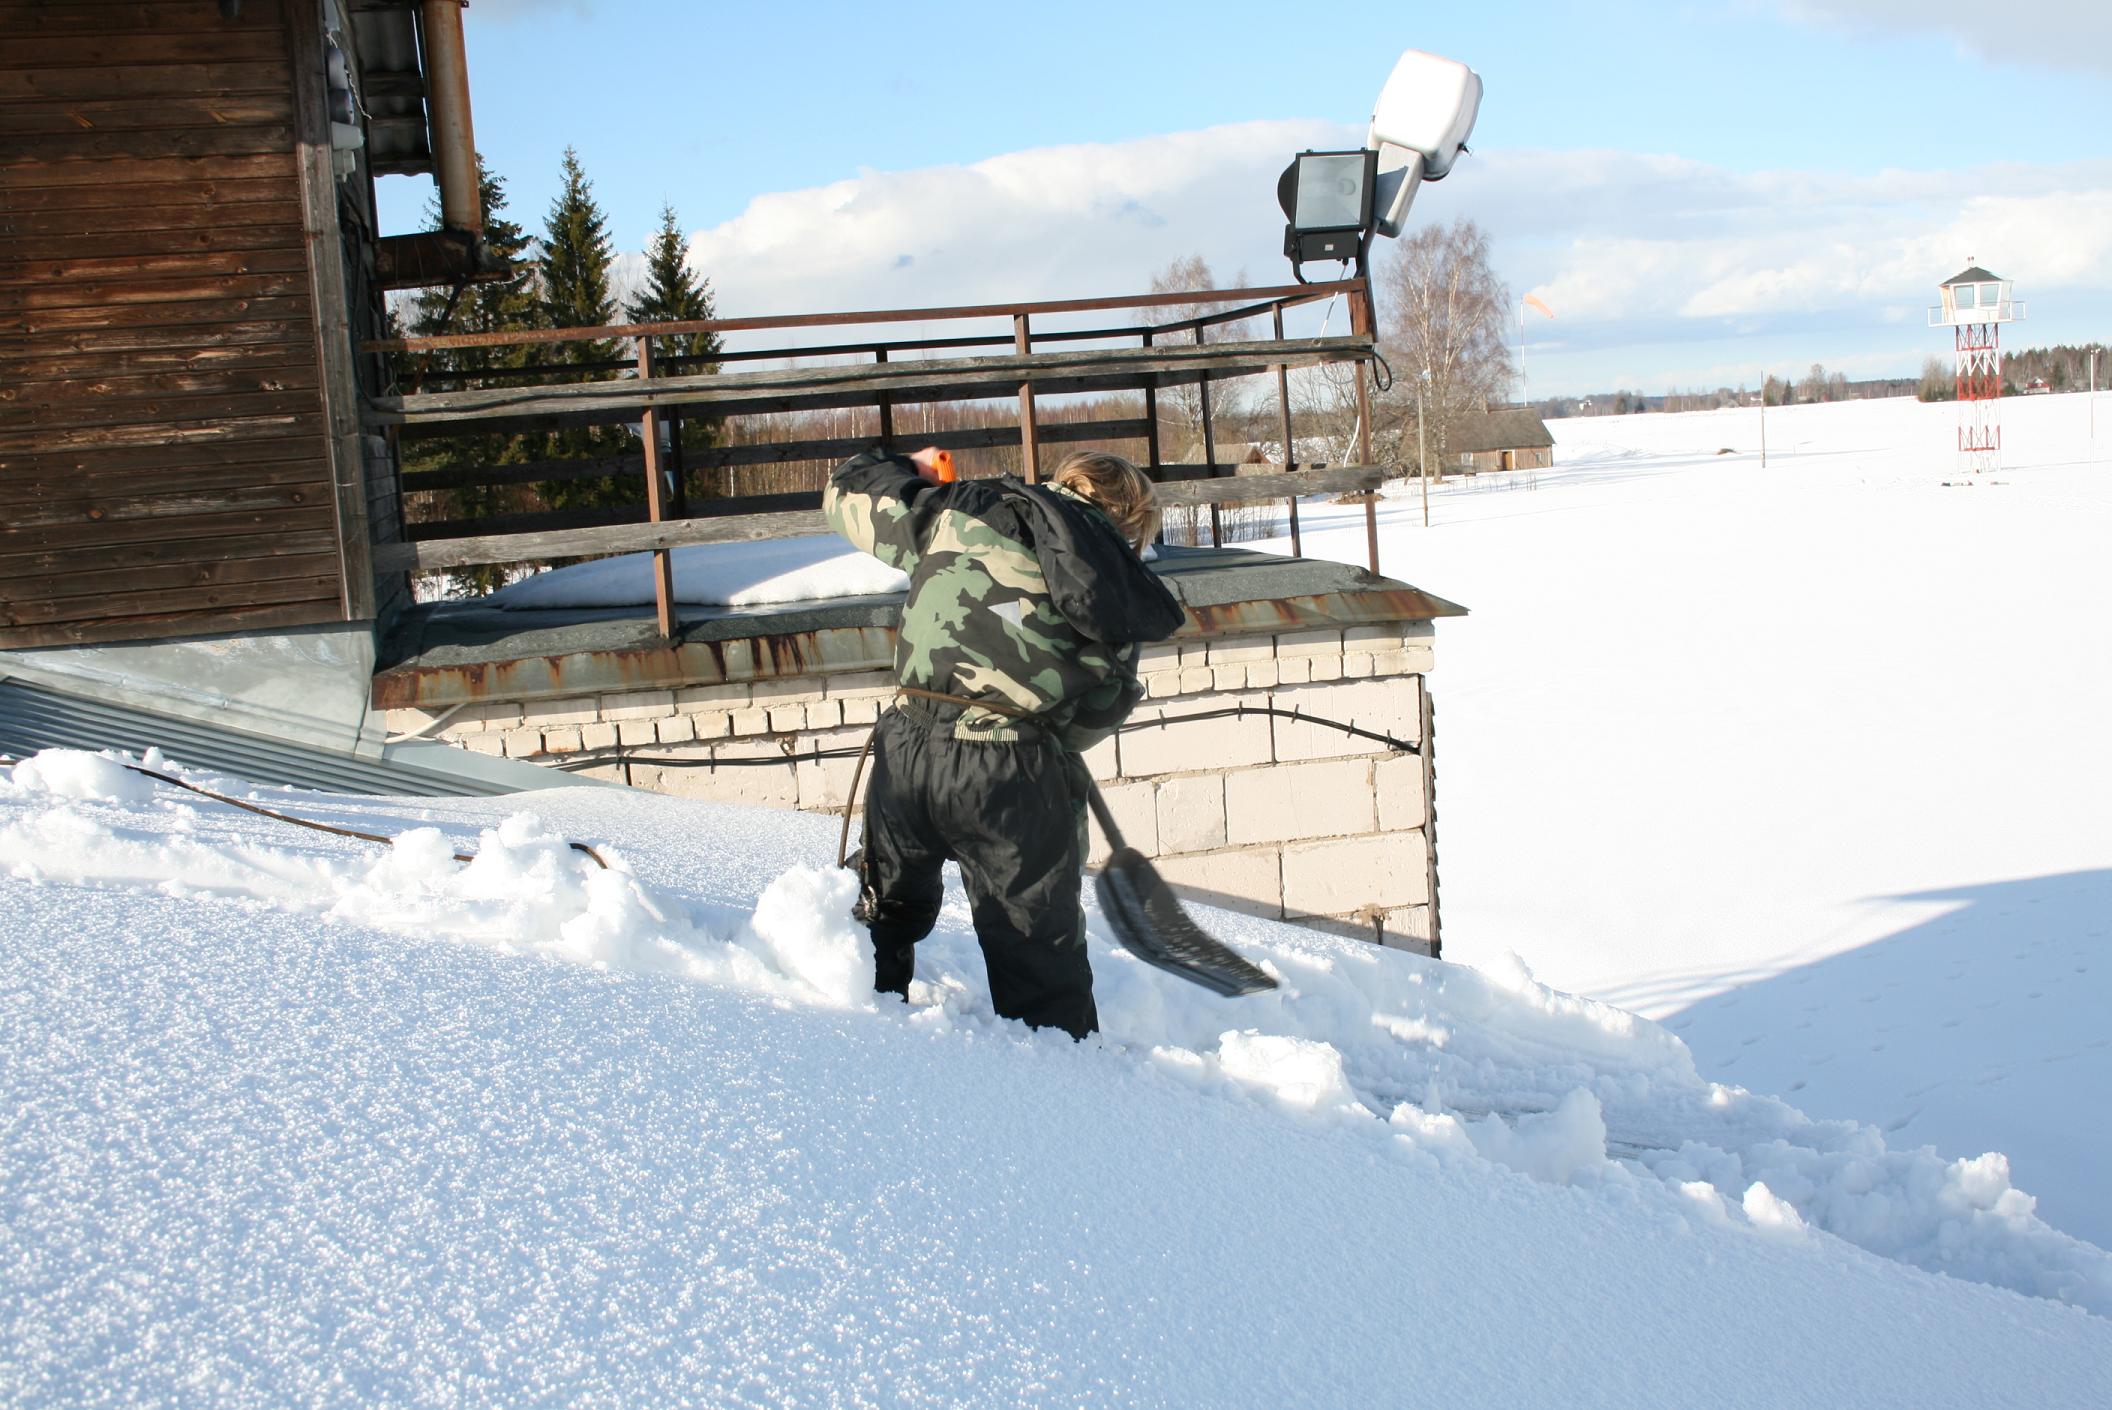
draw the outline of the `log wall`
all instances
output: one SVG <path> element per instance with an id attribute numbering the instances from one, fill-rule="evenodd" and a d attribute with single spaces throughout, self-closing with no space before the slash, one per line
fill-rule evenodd
<path id="1" fill-rule="evenodd" d="M 214 0 L 0 2 L 0 648 L 177 636 L 344 620 L 372 614 L 371 592 L 353 588 L 345 546 L 355 538 L 363 571 L 365 523 L 348 524 L 332 463 L 342 457 L 323 400 L 331 371 L 319 340 L 317 251 L 337 257 L 335 196 L 329 191 L 326 115 L 307 104 L 321 78 L 299 72 L 321 61 L 320 19 L 311 0 L 246 0 L 229 19 Z"/>

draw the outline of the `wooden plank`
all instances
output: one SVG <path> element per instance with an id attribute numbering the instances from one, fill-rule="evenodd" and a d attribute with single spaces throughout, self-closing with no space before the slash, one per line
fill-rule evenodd
<path id="1" fill-rule="evenodd" d="M 550 460 L 512 465 L 404 471 L 402 481 L 405 492 L 424 492 L 473 487 L 643 474 L 642 457 L 630 456 L 589 460 Z M 871 448 L 873 437 L 850 437 L 684 450 L 691 466 L 719 467 L 843 460 Z M 1095 422 L 1043 422 L 1040 427 L 1040 440 L 1053 443 L 1138 439 L 1145 434 L 1146 423 L 1141 418 Z M 1015 445 L 1018 431 L 1009 425 L 932 432 L 914 438 L 920 446 L 928 444 L 947 450 Z"/>
<path id="2" fill-rule="evenodd" d="M 67 568 L 75 559 L 74 551 L 109 550 L 166 542 L 190 543 L 205 538 L 243 537 L 261 534 L 288 536 L 333 528 L 334 519 L 327 505 L 295 509 L 252 510 L 177 518 L 143 519 L 121 523 L 39 527 L 17 530 L 0 527 L 0 579 Z M 46 559 L 42 566 L 14 570 L 14 562 L 28 558 Z M 191 561 L 202 554 L 191 552 L 160 561 Z M 108 565 L 114 567 L 132 559 L 128 556 Z"/>
<path id="3" fill-rule="evenodd" d="M 69 352 L 56 355 L 24 355 L 18 351 L 0 351 L 0 396 L 4 396 L 7 383 L 59 382 L 87 378 L 121 378 L 163 373 L 269 371 L 313 366 L 313 348 L 299 343 L 280 342 L 229 346 L 188 346 L 122 351 Z"/>
<path id="4" fill-rule="evenodd" d="M 1222 505 L 1326 494 L 1364 493 L 1376 489 L 1387 476 L 1400 473 L 1396 467 L 1344 467 L 1332 469 L 1221 478 L 1203 478 L 1177 483 L 1160 483 L 1156 489 L 1163 505 Z"/>
<path id="5" fill-rule="evenodd" d="M 479 564 L 637 552 L 704 543 L 741 542 L 828 532 L 826 517 L 815 510 L 709 519 L 697 518 L 552 532 L 478 536 L 386 545 L 375 548 L 376 570 L 383 572 L 424 571 Z M 1384 467 L 1347 467 L 1330 470 L 1207 480 L 1160 487 L 1169 503 L 1226 503 L 1320 493 L 1361 492 L 1376 488 L 1391 471 Z"/>
<path id="6" fill-rule="evenodd" d="M 401 540 L 420 541 L 549 532 L 653 521 L 647 505 L 642 500 L 635 504 L 489 515 L 470 520 L 423 520 L 405 525 Z M 818 508 L 818 491 L 802 497 L 811 502 L 802 508 Z"/>
<path id="7" fill-rule="evenodd" d="M 140 309 L 111 310 L 113 317 L 103 326 L 34 328 L 0 335 L 0 357 L 18 357 L 44 352 L 67 354 L 280 344 L 308 335 L 306 299 L 237 300 L 233 305 L 199 304 L 154 305 L 145 315 Z M 23 320 L 38 325 L 64 317 L 73 322 L 75 310 Z"/>
<path id="8" fill-rule="evenodd" d="M 0 231 L 25 235 L 79 233 L 88 235 L 131 230 L 212 228 L 225 226 L 298 223 L 300 210 L 291 181 L 272 177 L 194 182 L 113 182 L 104 186 L 70 186 L 12 192 L 0 212 Z"/>
<path id="9" fill-rule="evenodd" d="M 48 504 L 107 502 L 145 494 L 193 497 L 208 511 L 231 495 L 266 487 L 305 486 L 313 494 L 325 481 L 320 459 L 281 464 L 224 466 L 215 469 L 174 471 L 151 478 L 109 476 L 62 481 L 39 474 L 19 477 L 0 474 L 0 526 L 8 525 L 16 514 L 37 510 Z"/>
<path id="10" fill-rule="evenodd" d="M 305 293 L 273 297 L 211 299 L 118 306 L 53 309 L 0 313 L 0 348 L 25 338 L 44 345 L 76 348 L 166 346 L 173 340 L 169 336 L 146 337 L 144 330 L 184 329 L 182 336 L 193 342 L 220 338 L 220 331 L 194 327 L 253 322 L 261 319 L 298 320 L 305 328 L 310 307 Z"/>
<path id="11" fill-rule="evenodd" d="M 41 502 L 11 505 L 0 522 L 7 531 L 25 531 L 45 527 L 96 524 L 117 524 L 156 518 L 194 518 L 203 514 L 311 506 L 326 502 L 328 486 L 312 478 L 288 484 L 187 491 L 135 484 L 128 492 L 88 496 L 74 495 L 51 498 Z"/>
<path id="12" fill-rule="evenodd" d="M 51 292 L 55 299 L 77 289 L 113 286 L 157 292 L 170 283 L 206 281 L 225 285 L 246 276 L 293 272 L 304 268 L 305 252 L 296 244 L 245 249 L 78 258 L 25 259 L 0 262 L 0 297 L 6 296 L 8 286 L 28 286 Z M 137 301 L 161 301 L 143 296 Z M 56 302 L 43 306 L 63 306 Z"/>
<path id="13" fill-rule="evenodd" d="M 11 407 L 8 422 L 16 429 L 0 434 L 0 450 L 19 438 L 32 438 L 44 432 L 84 433 L 93 428 L 155 428 L 202 423 L 230 423 L 261 418 L 301 417 L 318 419 L 320 412 L 318 393 L 313 388 L 212 396 L 169 393 L 153 397 L 129 398 L 94 404 L 27 405 Z"/>
<path id="14" fill-rule="evenodd" d="M 0 249 L 8 258 L 28 266 L 45 261 L 81 262 L 105 259 L 128 261 L 132 268 L 169 256 L 295 248 L 301 243 L 298 221 L 279 225 L 233 226 L 199 223 L 183 229 L 137 230 L 90 234 L 77 232 L 33 235 L 8 234 Z"/>
<path id="15" fill-rule="evenodd" d="M 294 155 L 290 149 L 285 152 L 229 156 L 171 156 L 46 163 L 32 166 L 0 166 L 0 191 L 14 193 L 38 189 L 118 183 L 176 183 L 213 180 L 287 179 L 293 176 Z"/>
<path id="16" fill-rule="evenodd" d="M 0 465 L 17 452 L 58 452 L 144 446 L 190 446 L 253 439 L 278 439 L 315 430 L 319 419 L 312 408 L 302 413 L 228 419 L 222 416 L 202 422 L 80 427 L 45 427 L 23 432 L 0 432 Z"/>
<path id="17" fill-rule="evenodd" d="M 0 600 L 0 628 L 38 627 L 60 621 L 100 621 L 177 611 L 242 608 L 324 600 L 336 605 L 337 579 L 334 570 L 328 576 L 281 579 L 134 592 L 114 592 L 94 597 L 41 598 L 34 596 L 13 596 Z"/>
<path id="18" fill-rule="evenodd" d="M 314 393 L 322 377 L 312 363 L 306 367 L 272 367 L 258 371 L 171 371 L 134 378 L 82 378 L 68 382 L 0 382 L 0 412 L 16 412 L 34 424 L 69 426 L 107 426 L 167 416 L 167 407 L 192 405 L 190 398 L 215 405 L 252 405 L 261 409 L 296 409 L 298 402 L 276 405 L 255 399 L 287 393 Z"/>
<path id="19" fill-rule="evenodd" d="M 231 95 L 206 94 L 145 100 L 133 98 L 65 99 L 0 104 L 0 135 L 16 137 L 192 128 L 253 128 L 289 124 L 294 119 L 290 90 L 278 92 Z"/>
<path id="20" fill-rule="evenodd" d="M 31 70 L 154 67 L 188 64 L 215 64 L 282 61 L 285 51 L 285 36 L 276 26 L 262 29 L 234 29 L 225 32 L 118 34 L 95 32 L 61 35 L 33 34 L 9 36 L 7 47 L 10 64 Z M 122 83 L 122 74 L 114 76 L 113 87 Z"/>
<path id="21" fill-rule="evenodd" d="M 219 32 L 248 29 L 276 29 L 281 22 L 280 7 L 272 0 L 244 0 L 233 15 L 226 14 L 218 0 L 158 0 L 154 3 L 55 4 L 47 0 L 36 3 L 0 3 L 0 35 L 53 34 L 72 32 L 124 33 Z"/>
<path id="22" fill-rule="evenodd" d="M 0 151 L 0 177 L 12 169 L 115 159 L 147 159 L 246 156 L 290 151 L 294 141 L 291 123 L 248 126 L 163 128 L 115 131 L 85 130 L 63 133 L 10 136 Z M 53 179 L 39 184 L 66 184 Z"/>
<path id="23" fill-rule="evenodd" d="M 111 618 L 0 630 L 0 649 L 87 644 L 248 630 L 257 631 L 337 621 L 337 606 L 334 600 L 250 608 L 158 613 L 147 616 Z"/>
<path id="24" fill-rule="evenodd" d="M 1275 365 L 1306 366 L 1370 355 L 1369 338 L 1328 338 L 1123 349 L 779 369 L 658 379 L 648 388 L 633 380 L 524 388 L 484 388 L 372 400 L 371 422 L 426 434 L 514 424 L 583 424 L 633 418 L 643 407 L 700 406 L 728 414 L 815 406 L 875 404 L 883 395 L 897 401 L 958 400 L 1014 394 L 1022 381 L 1045 393 L 1177 384 L 1203 375 L 1236 376 L 1272 371 Z"/>
<path id="25" fill-rule="evenodd" d="M 336 572 L 335 552 L 177 564 L 86 574 L 50 575 L 26 584 L 10 584 L 10 588 L 30 600 L 57 603 L 64 599 L 209 587 L 284 580 L 328 578 Z M 106 604 L 94 604 L 97 612 L 113 610 Z"/>
<path id="26" fill-rule="evenodd" d="M 155 565 L 247 560 L 259 558 L 335 552 L 334 537 L 326 522 L 294 531 L 257 532 L 254 526 L 221 534 L 209 534 L 99 546 L 92 545 L 30 550 L 0 555 L 0 582 L 79 572 L 113 572 Z"/>
<path id="27" fill-rule="evenodd" d="M 288 88 L 287 76 L 282 60 L 233 62 L 145 64 L 127 67 L 122 74 L 107 68 L 12 67 L 0 70 L 0 102 L 52 100 L 99 100 L 121 91 L 128 99 L 181 98 L 204 94 L 280 93 Z"/>
<path id="28" fill-rule="evenodd" d="M 106 309 L 130 305 L 154 305 L 179 302 L 218 302 L 249 297 L 279 297 L 305 293 L 308 283 L 304 271 L 278 270 L 218 277 L 140 279 L 136 281 L 108 277 L 58 284 L 0 284 L 0 320 L 0 327 L 6 327 L 14 314 L 64 309 Z"/>
<path id="29" fill-rule="evenodd" d="M 138 447 L 44 448 L 0 457 L 0 486 L 17 477 L 177 476 L 247 465 L 264 467 L 323 459 L 323 438 L 312 428 L 289 437 L 253 437 L 196 445 L 158 444 Z"/>
<path id="30" fill-rule="evenodd" d="M 1034 315 L 1170 306 L 1203 302 L 1279 301 L 1290 307 L 1364 289 L 1363 279 L 1323 283 L 1042 301 L 1016 304 L 942 307 L 763 316 L 725 319 L 673 321 L 588 328 L 529 330 L 370 341 L 361 345 L 366 352 L 411 352 L 449 348 L 508 346 L 641 336 L 812 327 L 852 326 Z"/>

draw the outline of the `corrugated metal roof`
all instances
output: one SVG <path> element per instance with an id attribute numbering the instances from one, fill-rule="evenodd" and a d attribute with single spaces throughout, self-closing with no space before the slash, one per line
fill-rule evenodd
<path id="1" fill-rule="evenodd" d="M 515 761 L 494 760 L 442 745 L 390 746 L 379 759 L 221 727 L 34 685 L 18 679 L 0 679 L 0 753 L 21 758 L 44 748 L 115 749 L 137 754 L 156 746 L 174 763 L 267 784 L 362 795 L 485 796 L 518 792 L 532 787 L 573 785 L 591 781 Z"/>

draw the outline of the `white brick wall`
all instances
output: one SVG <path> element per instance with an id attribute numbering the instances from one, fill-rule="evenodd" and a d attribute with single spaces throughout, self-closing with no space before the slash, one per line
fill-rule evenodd
<path id="1" fill-rule="evenodd" d="M 1360 760 L 1286 765 L 1233 773 L 1225 778 L 1225 814 L 1229 821 L 1228 841 L 1237 844 L 1348 836 L 1373 832 L 1376 819 L 1371 761 Z"/>
<path id="2" fill-rule="evenodd" d="M 1313 723 L 1259 715 L 1128 731 L 1083 756 L 1130 844 L 1152 857 L 1167 880 L 1199 899 L 1372 933 L 1374 920 L 1392 944 L 1425 946 L 1430 929 L 1423 760 Z M 632 784 L 682 796 L 837 813 L 844 807 L 856 759 L 791 762 L 782 747 L 857 750 L 895 691 L 890 670 L 866 670 L 819 676 L 737 679 L 727 683 L 525 702 L 480 702 L 441 721 L 433 736 L 519 759 L 583 750 L 626 751 Z M 1420 677 L 1432 667 L 1432 623 L 1290 631 L 1152 644 L 1139 654 L 1147 696 L 1131 723 L 1188 715 L 1236 704 L 1298 710 L 1419 743 Z M 729 676 L 754 675 L 754 650 L 740 642 L 726 644 Z M 405 733 L 433 724 L 436 711 L 390 711 L 389 729 Z M 663 757 L 704 762 L 743 757 L 770 760 L 761 766 L 679 767 L 655 761 Z M 1108 847 L 1096 824 L 1090 828 L 1091 863 L 1104 862 Z M 613 758 L 594 772 L 621 778 L 625 762 Z"/>
<path id="3" fill-rule="evenodd" d="M 1285 912 L 1292 917 L 1342 915 L 1374 907 L 1382 910 L 1428 903 L 1427 862 L 1422 833 L 1405 833 L 1288 845 L 1283 850 L 1283 897 Z"/>
<path id="4" fill-rule="evenodd" d="M 1228 840 L 1227 819 L 1227 777 L 1213 772 L 1169 779 L 1156 786 L 1157 851 L 1169 853 L 1205 852 L 1225 846 Z M 1251 775 L 1231 775 L 1235 779 Z"/>
<path id="5" fill-rule="evenodd" d="M 1127 730 L 1117 737 L 1121 776 L 1134 778 L 1166 773 L 1232 769 L 1268 763 L 1271 759 L 1271 721 L 1267 715 L 1217 720 L 1205 726 L 1184 725 Z M 1204 702 L 1187 705 L 1142 705 L 1131 715 L 1130 724 L 1194 713 Z M 1211 697 L 1206 707 L 1219 708 L 1239 703 L 1266 706 L 1266 696 Z"/>
<path id="6" fill-rule="evenodd" d="M 1153 864 L 1167 882 L 1204 903 L 1281 915 L 1284 897 L 1279 852 L 1272 847 L 1189 855 L 1160 856 Z"/>
<path id="7" fill-rule="evenodd" d="M 1102 795 L 1126 844 L 1148 856 L 1156 856 L 1160 852 L 1155 804 L 1156 786 L 1148 783 L 1114 784 L 1102 789 Z M 1106 837 L 1096 819 L 1088 817 L 1089 842 L 1088 864 L 1095 866 L 1105 861 L 1111 850 Z"/>

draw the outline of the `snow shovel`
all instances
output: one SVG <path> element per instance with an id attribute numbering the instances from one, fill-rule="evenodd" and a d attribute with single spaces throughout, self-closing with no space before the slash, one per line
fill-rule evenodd
<path id="1" fill-rule="evenodd" d="M 1278 981 L 1200 928 L 1148 859 L 1125 842 L 1097 786 L 1081 766 L 1075 770 L 1086 792 L 1086 800 L 1113 850 L 1095 882 L 1096 893 L 1117 940 L 1138 959 L 1227 997 L 1277 989 Z"/>

